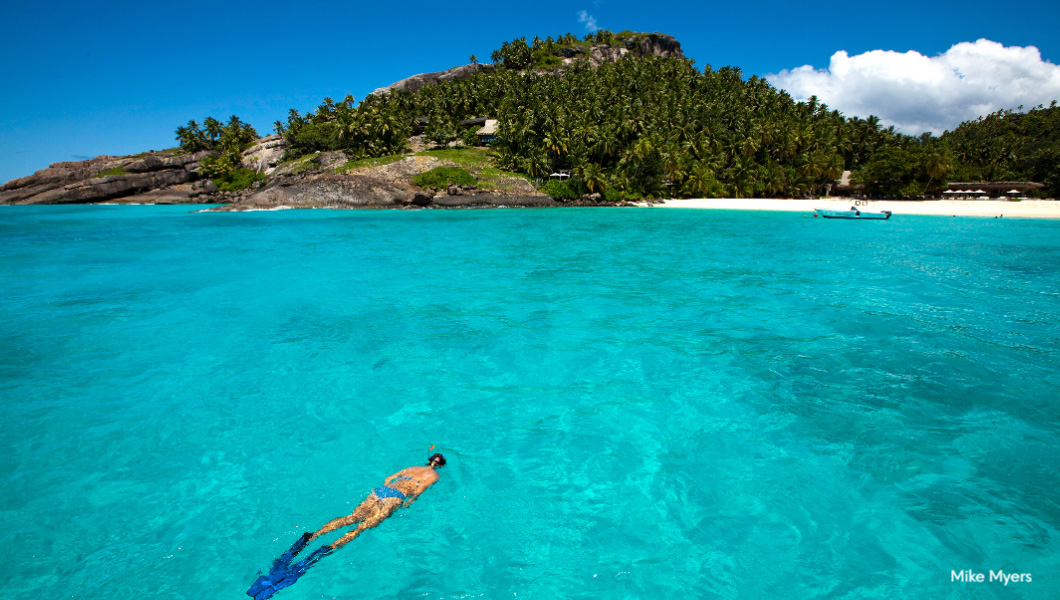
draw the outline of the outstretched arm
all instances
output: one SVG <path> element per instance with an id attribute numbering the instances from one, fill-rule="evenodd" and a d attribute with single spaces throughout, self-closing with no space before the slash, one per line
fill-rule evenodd
<path id="1" fill-rule="evenodd" d="M 396 480 L 404 478 L 406 479 L 410 477 L 405 472 L 409 469 L 404 469 L 387 477 L 384 481 L 384 485 L 389 485 Z"/>
<path id="2" fill-rule="evenodd" d="M 419 496 L 422 492 L 422 489 L 413 494 L 407 497 L 407 498 L 403 503 L 401 508 L 408 508 Z"/>

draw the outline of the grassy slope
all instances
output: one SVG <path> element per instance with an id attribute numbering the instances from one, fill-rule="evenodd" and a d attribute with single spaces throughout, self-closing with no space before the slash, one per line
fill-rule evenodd
<path id="1" fill-rule="evenodd" d="M 415 154 L 422 156 L 430 156 L 467 171 L 478 180 L 478 187 L 482 189 L 494 189 L 502 191 L 510 191 L 519 184 L 528 181 L 526 175 L 502 170 L 495 166 L 495 156 L 490 149 L 482 147 L 455 147 L 449 148 L 423 151 Z"/>
<path id="2" fill-rule="evenodd" d="M 358 169 L 385 165 L 397 162 L 411 156 L 424 156 L 438 159 L 443 165 L 459 167 L 469 172 L 477 180 L 479 189 L 498 190 L 508 192 L 520 187 L 524 187 L 528 178 L 522 174 L 502 170 L 496 167 L 494 153 L 486 147 L 473 147 L 460 146 L 447 148 L 427 150 L 413 153 L 355 160 L 349 162 L 331 171 L 337 174 L 353 171 Z"/>

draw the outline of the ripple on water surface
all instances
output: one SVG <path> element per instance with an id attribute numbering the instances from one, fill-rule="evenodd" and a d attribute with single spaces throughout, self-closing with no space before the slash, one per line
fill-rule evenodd
<path id="1" fill-rule="evenodd" d="M 450 459 L 440 482 L 412 507 L 324 561 L 280 597 L 392 597 L 1043 598 L 1057 596 L 1059 411 L 1060 225 L 1051 222 L 899 216 L 882 223 L 825 223 L 791 213 L 637 210 L 561 210 L 190 214 L 183 207 L 14 207 L 0 220 L 0 411 L 0 496 L 5 590 L 14 597 L 140 598 L 145 591 L 174 598 L 237 597 L 302 531 L 349 512 L 387 473 L 424 460 L 432 443 Z M 950 571 L 966 569 L 1033 573 L 1030 584 L 951 584 Z"/>

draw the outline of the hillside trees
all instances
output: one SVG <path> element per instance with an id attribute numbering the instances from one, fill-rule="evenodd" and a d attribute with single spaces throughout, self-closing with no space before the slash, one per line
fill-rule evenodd
<path id="1" fill-rule="evenodd" d="M 927 194 L 937 194 L 943 189 L 946 176 L 954 169 L 952 155 L 945 142 L 925 134 L 919 138 L 906 138 L 901 144 L 883 149 L 875 154 L 862 168 L 855 173 L 855 181 L 863 183 L 867 194 L 871 196 L 917 197 Z"/>
<path id="2" fill-rule="evenodd" d="M 303 114 L 294 109 L 290 109 L 286 125 L 279 128 L 288 144 L 286 158 L 294 158 L 317 151 L 344 150 L 353 159 L 391 155 L 405 151 L 411 130 L 411 119 L 391 105 L 374 97 L 370 97 L 357 106 L 352 95 L 348 95 L 340 102 L 336 103 L 330 98 L 326 98 L 316 110 Z"/>
<path id="3" fill-rule="evenodd" d="M 997 111 L 973 121 L 964 122 L 954 130 L 944 133 L 941 138 L 951 150 L 955 159 L 953 179 L 962 181 L 991 180 L 1037 181 L 1046 184 L 1045 194 L 1054 197 L 1060 194 L 1060 109 L 1054 100 L 1048 107 L 1040 105 L 1025 113 L 1008 110 Z"/>
<path id="4" fill-rule="evenodd" d="M 353 157 L 372 157 L 403 152 L 415 119 L 427 117 L 426 137 L 439 146 L 468 133 L 457 126 L 461 120 L 478 117 L 498 118 L 497 138 L 493 148 L 498 166 L 540 179 L 559 169 L 571 170 L 577 179 L 570 186 L 585 191 L 609 190 L 611 196 L 803 196 L 821 193 L 847 169 L 873 194 L 915 196 L 940 190 L 950 178 L 1029 178 L 1060 184 L 1057 109 L 1040 107 L 1026 114 L 998 113 L 960 127 L 942 137 L 911 137 L 882 126 L 878 117 L 846 118 L 814 97 L 802 103 L 755 75 L 746 79 L 737 67 L 696 69 L 689 59 L 628 56 L 593 68 L 575 59 L 558 75 L 533 70 L 562 52 L 575 55 L 591 43 L 616 43 L 639 34 L 598 32 L 582 41 L 572 35 L 528 41 L 524 38 L 506 42 L 490 56 L 498 66 L 470 77 L 426 86 L 416 92 L 396 91 L 370 96 L 357 107 L 350 96 L 337 104 L 328 98 L 315 110 L 303 115 L 292 110 L 285 125 L 279 124 L 292 157 L 319 150 L 344 150 Z M 193 127 L 182 133 L 194 143 Z"/>
<path id="5" fill-rule="evenodd" d="M 250 125 L 241 121 L 239 117 L 232 115 L 226 125 L 211 117 L 207 117 L 201 126 L 192 119 L 187 125 L 178 127 L 174 133 L 182 151 L 190 153 L 205 150 L 212 152 L 201 160 L 202 173 L 209 177 L 220 176 L 239 169 L 243 152 L 258 136 L 256 130 Z"/>

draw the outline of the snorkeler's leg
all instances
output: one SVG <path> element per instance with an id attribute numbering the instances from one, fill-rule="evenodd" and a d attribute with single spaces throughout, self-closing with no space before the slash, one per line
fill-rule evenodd
<path id="1" fill-rule="evenodd" d="M 363 521 L 371 515 L 374 511 L 375 500 L 366 499 L 349 515 L 331 520 L 327 523 L 319 530 L 310 536 L 307 542 L 340 528 Z"/>
<path id="2" fill-rule="evenodd" d="M 345 534 L 340 538 L 331 544 L 330 546 L 332 550 L 336 550 L 353 540 L 365 530 L 370 528 L 368 520 L 359 525 L 356 529 Z"/>
<path id="3" fill-rule="evenodd" d="M 336 550 L 354 539 L 366 530 L 376 527 L 400 508 L 403 502 L 395 498 L 390 498 L 378 503 L 376 512 L 366 519 L 355 529 L 347 533 L 330 545 L 330 550 Z"/>

